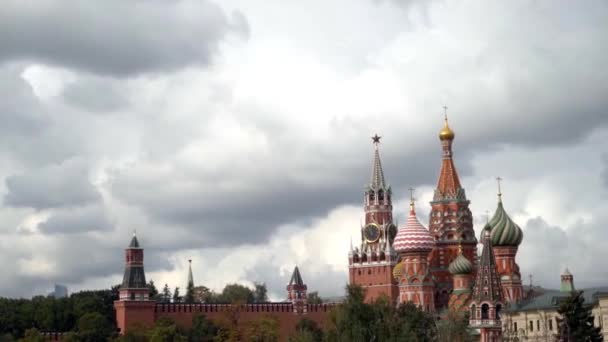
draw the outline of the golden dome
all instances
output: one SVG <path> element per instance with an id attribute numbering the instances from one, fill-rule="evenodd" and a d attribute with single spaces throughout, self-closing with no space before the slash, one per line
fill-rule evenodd
<path id="1" fill-rule="evenodd" d="M 439 135 L 440 140 L 453 140 L 455 136 L 454 132 L 453 131 L 449 126 L 448 124 L 447 117 L 445 119 L 445 123 L 444 127 L 440 130 Z"/>

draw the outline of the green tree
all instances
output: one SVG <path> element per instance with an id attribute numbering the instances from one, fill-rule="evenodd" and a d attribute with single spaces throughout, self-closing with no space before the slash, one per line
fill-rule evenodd
<path id="1" fill-rule="evenodd" d="M 147 285 L 147 286 L 149 290 L 149 295 L 152 300 L 158 300 L 159 294 L 159 293 L 157 289 L 153 280 L 150 280 Z"/>
<path id="2" fill-rule="evenodd" d="M 394 342 L 401 341 L 433 341 L 436 337 L 435 321 L 432 316 L 422 311 L 415 305 L 411 303 L 407 303 L 395 308 L 387 297 L 381 297 L 372 303 L 364 303 L 365 293 L 361 287 L 353 285 L 347 285 L 347 295 L 345 301 L 331 312 L 326 338 L 330 342 L 337 342 L 348 341 L 357 342 L 380 341 Z"/>
<path id="3" fill-rule="evenodd" d="M 78 342 L 82 341 L 82 340 L 79 335 L 75 332 L 69 332 L 62 335 L 61 342 Z"/>
<path id="4" fill-rule="evenodd" d="M 261 303 L 266 302 L 268 301 L 267 290 L 265 283 L 257 283 L 257 282 L 253 284 L 255 285 L 253 292 L 253 302 L 256 303 Z"/>
<path id="5" fill-rule="evenodd" d="M 25 330 L 24 337 L 18 341 L 22 342 L 44 342 L 45 340 L 38 330 L 38 329 L 34 328 L 30 328 L 30 329 Z"/>
<path id="6" fill-rule="evenodd" d="M 188 340 L 185 334 L 176 324 L 174 320 L 168 317 L 164 316 L 158 319 L 155 323 L 154 328 L 150 332 L 150 342 L 185 342 Z"/>
<path id="7" fill-rule="evenodd" d="M 171 300 L 171 293 L 167 283 L 164 287 L 163 289 L 161 297 L 161 301 L 164 303 L 169 303 Z"/>
<path id="8" fill-rule="evenodd" d="M 262 316 L 262 317 L 254 321 L 248 323 L 247 328 L 246 326 L 245 336 L 247 336 L 248 341 L 255 342 L 277 342 L 279 337 L 279 324 L 276 318 L 269 316 Z"/>
<path id="9" fill-rule="evenodd" d="M 322 299 L 319 295 L 317 291 L 313 291 L 313 292 L 308 293 L 307 298 L 307 303 L 310 304 L 321 304 L 323 303 Z"/>
<path id="10" fill-rule="evenodd" d="M 107 338 L 111 336 L 112 330 L 107 318 L 97 312 L 91 312 L 83 315 L 78 321 L 78 335 L 82 341 L 87 342 L 102 342 L 107 340 Z"/>
<path id="11" fill-rule="evenodd" d="M 306 318 L 302 318 L 296 325 L 296 329 L 295 334 L 290 337 L 289 342 L 319 342 L 323 341 L 323 331 L 318 326 L 316 322 L 310 319 Z"/>
<path id="12" fill-rule="evenodd" d="M 183 299 L 183 302 L 186 303 L 194 303 L 194 288 L 193 284 L 189 283 L 187 287 L 186 293 Z"/>
<path id="13" fill-rule="evenodd" d="M 176 287 L 174 291 L 172 301 L 173 299 L 173 303 L 177 303 L 181 302 L 182 297 L 180 295 L 179 287 Z"/>
<path id="14" fill-rule="evenodd" d="M 591 306 L 584 304 L 583 291 L 573 291 L 571 295 L 560 305 L 558 312 L 560 315 L 559 323 L 560 341 L 603 341 L 600 327 L 594 327 L 594 318 Z"/>
<path id="15" fill-rule="evenodd" d="M 449 311 L 445 319 L 437 321 L 437 342 L 468 342 L 472 341 L 472 336 L 470 332 L 468 320 L 468 312 L 464 313 Z"/>
<path id="16" fill-rule="evenodd" d="M 189 337 L 189 341 L 194 342 L 210 342 L 214 340 L 218 332 L 218 329 L 214 323 L 206 318 L 204 315 L 198 314 L 194 316 L 193 321 L 192 327 L 190 331 Z"/>
<path id="17" fill-rule="evenodd" d="M 252 303 L 254 298 L 253 291 L 249 288 L 245 286 L 238 284 L 227 284 L 224 288 L 220 297 L 220 301 L 228 303 Z"/>

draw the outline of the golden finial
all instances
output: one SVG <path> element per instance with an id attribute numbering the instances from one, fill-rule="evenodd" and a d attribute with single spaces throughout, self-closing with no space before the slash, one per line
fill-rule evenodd
<path id="1" fill-rule="evenodd" d="M 455 136 L 454 132 L 451 130 L 448 124 L 447 110 L 448 106 L 444 106 L 444 127 L 440 130 L 439 135 L 440 140 L 453 140 Z"/>
<path id="2" fill-rule="evenodd" d="M 461 254 L 463 253 L 462 246 L 462 239 L 459 239 L 458 249 L 458 253 Z"/>

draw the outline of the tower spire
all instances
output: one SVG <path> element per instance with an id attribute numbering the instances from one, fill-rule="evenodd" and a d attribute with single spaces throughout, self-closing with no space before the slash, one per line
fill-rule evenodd
<path id="1" fill-rule="evenodd" d="M 386 187 L 384 175 L 383 171 L 379 151 L 379 146 L 381 137 L 376 134 L 371 137 L 374 147 L 374 159 L 372 169 L 372 174 L 371 178 L 370 187 L 374 189 L 385 189 Z"/>
<path id="2" fill-rule="evenodd" d="M 188 260 L 189 264 L 188 279 L 188 288 L 194 287 L 193 275 L 192 270 L 192 260 L 190 259 Z"/>

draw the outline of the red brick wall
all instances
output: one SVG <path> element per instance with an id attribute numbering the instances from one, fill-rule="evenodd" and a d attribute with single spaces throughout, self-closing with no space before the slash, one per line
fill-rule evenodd
<path id="1" fill-rule="evenodd" d="M 191 327 L 193 318 L 197 314 L 203 314 L 206 318 L 216 321 L 227 319 L 231 312 L 238 320 L 239 324 L 254 321 L 265 316 L 275 317 L 279 323 L 280 341 L 286 341 L 290 335 L 295 332 L 295 327 L 299 320 L 305 317 L 314 321 L 321 327 L 325 326 L 328 320 L 329 314 L 334 304 L 306 305 L 307 314 L 297 314 L 293 312 L 293 305 L 289 303 L 245 304 L 241 305 L 219 304 L 164 304 L 149 302 L 153 305 L 144 308 L 133 305 L 120 305 L 127 302 L 114 302 L 117 313 L 117 323 L 119 327 L 128 329 L 129 325 L 138 322 L 150 327 L 155 320 L 165 316 L 171 318 L 179 325 L 187 328 Z"/>

